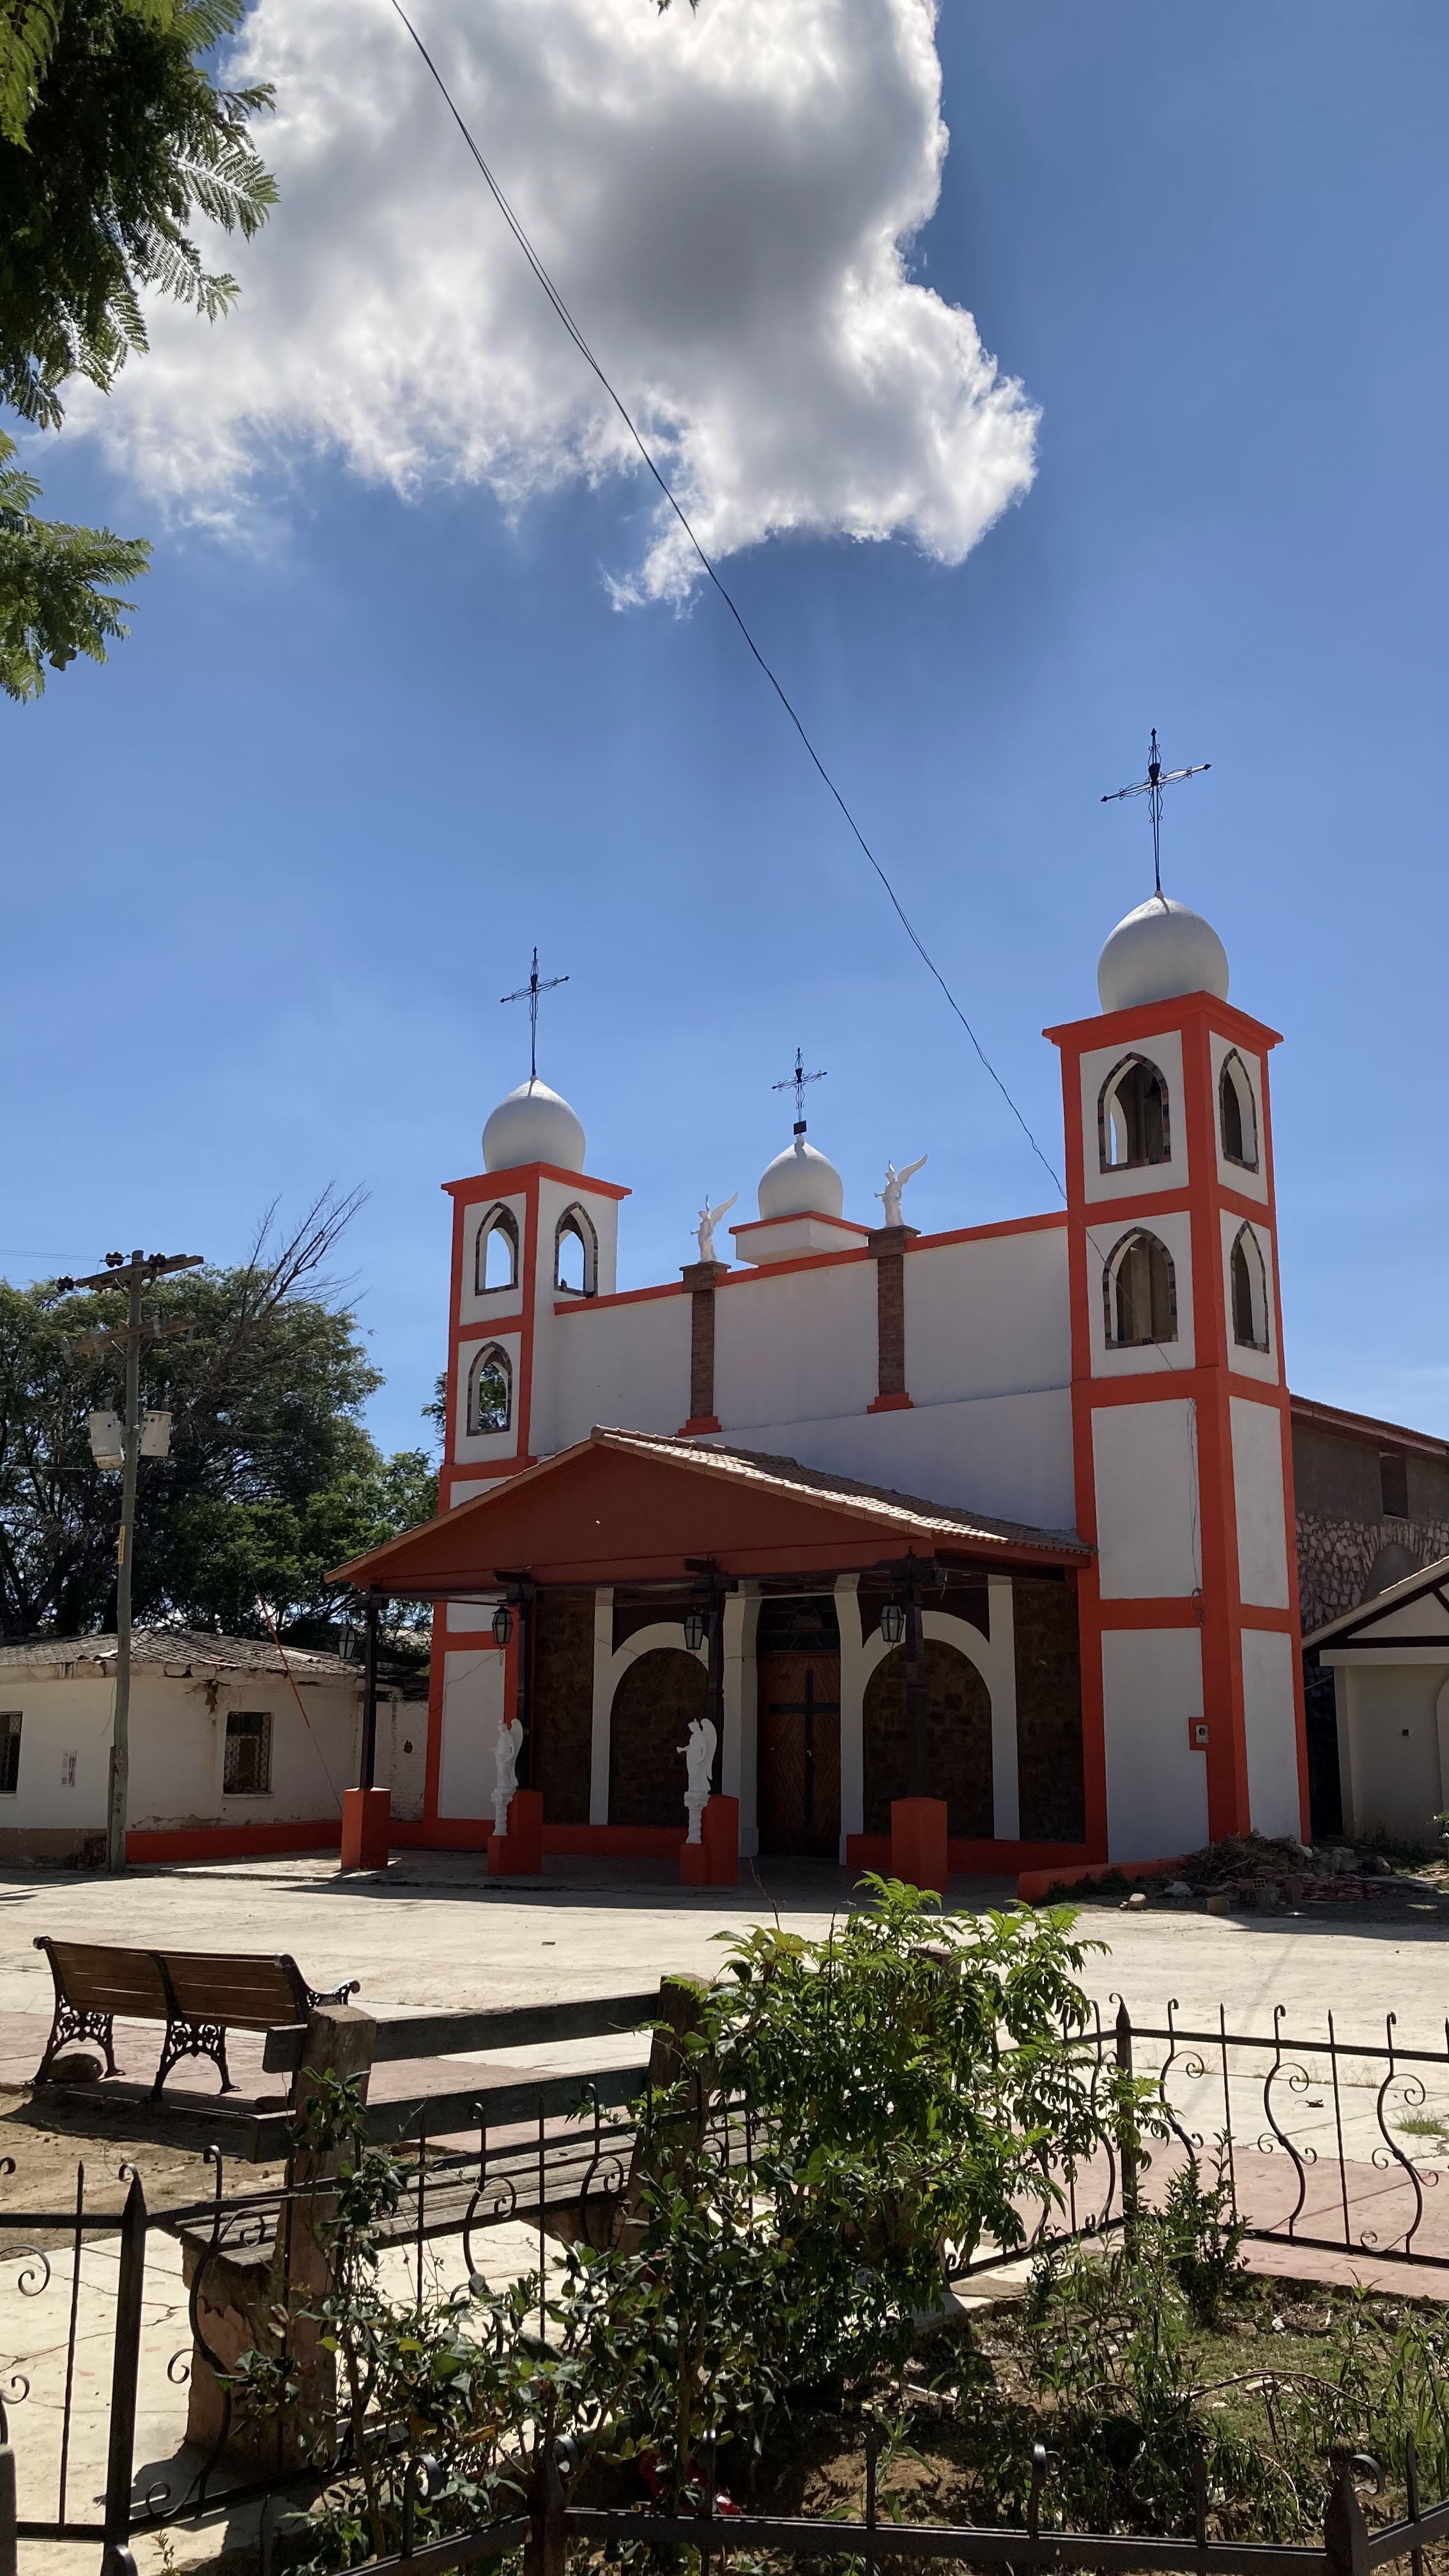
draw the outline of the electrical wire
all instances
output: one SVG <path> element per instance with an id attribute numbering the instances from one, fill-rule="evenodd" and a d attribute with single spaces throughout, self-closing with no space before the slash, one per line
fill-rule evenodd
<path id="1" fill-rule="evenodd" d="M 707 577 L 727 609 L 753 659 L 779 701 L 817 773 L 878 880 L 907 935 L 966 1034 L 983 1069 L 995 1085 L 1061 1197 L 1067 1198 L 1063 1182 L 1037 1141 L 1024 1116 L 984 1050 L 968 1018 L 908 916 L 882 864 L 878 860 L 774 669 L 765 657 L 736 602 L 698 538 L 683 507 L 654 458 L 624 402 L 589 345 L 488 164 L 425 43 L 398 0 L 390 0 L 393 9 L 415 45 L 521 253 L 565 331 L 614 406 L 647 469 L 674 514 Z"/>

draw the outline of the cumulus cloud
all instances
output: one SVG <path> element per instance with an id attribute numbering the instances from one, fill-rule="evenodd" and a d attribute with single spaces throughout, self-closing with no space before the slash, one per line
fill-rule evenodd
<path id="1" fill-rule="evenodd" d="M 558 287 L 716 558 L 785 532 L 909 538 L 936 559 L 955 564 L 1031 481 L 1036 413 L 984 349 L 972 317 L 908 275 L 909 244 L 936 207 L 945 142 L 933 13 L 926 0 L 708 0 L 664 14 L 636 0 L 418 0 L 419 29 Z M 299 456 L 327 452 L 407 495 L 441 483 L 484 485 L 511 511 L 564 481 L 641 473 L 626 431 L 548 308 L 397 18 L 382 0 L 259 0 L 246 23 L 238 71 L 275 82 L 280 111 L 264 135 L 282 202 L 255 244 L 222 252 L 244 288 L 233 316 L 213 328 L 167 306 L 151 316 L 152 353 L 129 366 L 111 400 L 74 409 L 153 494 L 199 516 L 244 522 Z M 696 569 L 681 531 L 661 504 L 623 588 L 637 596 L 681 596 Z"/>

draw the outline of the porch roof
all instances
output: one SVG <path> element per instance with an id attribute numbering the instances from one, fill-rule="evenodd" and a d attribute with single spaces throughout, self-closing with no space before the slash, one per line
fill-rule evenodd
<path id="1" fill-rule="evenodd" d="M 1077 1537 L 969 1512 L 745 1449 L 610 1428 L 595 1428 L 588 1438 L 340 1568 L 330 1579 L 399 1596 L 443 1598 L 493 1590 L 519 1573 L 546 1586 L 687 1581 L 709 1559 L 723 1575 L 742 1577 L 862 1571 L 911 1556 L 975 1564 L 1059 1569 L 1084 1563 L 1093 1551 Z"/>

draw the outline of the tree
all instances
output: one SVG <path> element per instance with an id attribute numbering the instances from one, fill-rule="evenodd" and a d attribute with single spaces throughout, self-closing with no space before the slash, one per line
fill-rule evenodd
<path id="1" fill-rule="evenodd" d="M 77 373 L 107 391 L 128 355 L 147 348 L 142 295 L 159 290 L 215 320 L 239 291 L 231 275 L 207 269 L 190 227 L 197 216 L 250 238 L 269 214 L 277 192 L 249 138 L 249 121 L 271 104 L 269 87 L 218 88 L 206 60 L 243 20 L 246 0 L 0 0 L 0 400 L 41 428 L 61 425 L 64 384 Z M 103 596 L 101 583 L 134 579 L 148 564 L 145 542 L 37 521 L 30 511 L 39 487 L 14 473 L 0 479 L 0 685 L 19 698 L 40 693 L 43 658 L 60 669 L 80 650 L 104 661 L 104 641 L 124 633 L 117 612 L 129 603 Z"/>
<path id="2" fill-rule="evenodd" d="M 128 634 L 120 613 L 135 605 L 104 586 L 134 580 L 148 569 L 150 549 L 146 541 L 117 538 L 109 529 L 94 530 L 41 519 L 32 510 L 41 489 L 35 479 L 10 465 L 15 443 L 0 431 L 0 690 L 20 701 L 43 693 L 46 662 L 61 670 L 82 651 L 97 661 L 106 661 L 105 642 Z"/>
<path id="3" fill-rule="evenodd" d="M 325 1274 L 328 1258 L 357 1202 L 326 1194 L 285 1241 L 273 1243 L 269 1217 L 245 1265 L 203 1268 L 158 1281 L 148 1297 L 147 1320 L 184 1328 L 150 1344 L 142 1358 L 144 1403 L 173 1413 L 171 1458 L 141 1464 L 133 1592 L 137 1621 L 174 1621 L 246 1635 L 266 1633 L 257 1595 L 296 1642 L 337 1643 L 341 1602 L 325 1581 L 327 1570 L 433 1511 L 437 1482 L 423 1450 L 383 1458 L 358 1417 L 382 1379 L 361 1342 L 354 1313 Z M 81 1634 L 113 1624 L 119 1480 L 93 1466 L 85 1416 L 117 1404 L 116 1352 L 86 1349 L 81 1338 L 124 1321 L 121 1291 L 73 1292 L 51 1281 L 21 1290 L 0 1282 L 0 1635 Z"/>

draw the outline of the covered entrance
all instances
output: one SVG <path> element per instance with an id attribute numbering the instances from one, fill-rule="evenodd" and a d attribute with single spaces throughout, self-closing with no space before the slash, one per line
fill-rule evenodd
<path id="1" fill-rule="evenodd" d="M 840 1635 L 833 1597 L 768 1599 L 761 1605 L 757 1635 L 757 1787 L 759 1848 L 765 1853 L 838 1858 L 841 1823 L 840 1788 Z"/>

